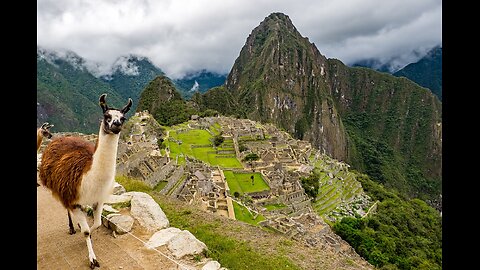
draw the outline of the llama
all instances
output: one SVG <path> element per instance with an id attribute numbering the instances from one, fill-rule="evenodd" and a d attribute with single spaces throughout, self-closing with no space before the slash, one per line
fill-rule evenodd
<path id="1" fill-rule="evenodd" d="M 52 136 L 51 132 L 48 130 L 55 125 L 51 124 L 48 124 L 50 123 L 46 122 L 42 124 L 40 128 L 37 129 L 37 153 L 39 149 L 43 140 L 43 138 L 48 138 L 49 140 Z"/>
<path id="2" fill-rule="evenodd" d="M 125 119 L 125 115 L 129 110 L 132 104 L 131 97 L 122 109 L 109 108 L 105 101 L 106 94 L 101 94 L 99 104 L 103 111 L 103 120 L 101 120 L 98 138 L 95 145 L 81 138 L 71 136 L 54 138 L 48 145 L 43 153 L 40 169 L 40 179 L 43 185 L 51 190 L 54 197 L 60 201 L 67 210 L 69 222 L 69 231 L 71 235 L 77 233 L 73 226 L 72 217 L 85 237 L 89 255 L 90 269 L 100 266 L 93 251 L 91 233 L 101 225 L 101 216 L 104 203 L 112 192 L 116 170 L 116 158 L 120 132 Z M 90 229 L 87 222 L 86 206 L 92 206 L 94 222 Z"/>

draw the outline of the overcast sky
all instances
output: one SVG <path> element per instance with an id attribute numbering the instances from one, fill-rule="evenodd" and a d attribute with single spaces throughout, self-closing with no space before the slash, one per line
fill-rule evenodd
<path id="1" fill-rule="evenodd" d="M 228 73 L 251 31 L 272 12 L 281 12 L 288 15 L 299 32 L 313 42 L 322 54 L 329 58 L 336 58 L 347 64 L 366 58 L 376 58 L 385 61 L 395 58 L 399 67 L 415 61 L 429 49 L 442 43 L 442 0 L 241 0 L 37 0 L 37 45 L 49 49 L 63 49 L 72 50 L 87 60 L 100 64 L 100 68 L 105 74 L 118 57 L 130 54 L 134 54 L 147 57 L 171 78 L 177 78 L 188 72 L 204 69 L 221 73 Z"/>

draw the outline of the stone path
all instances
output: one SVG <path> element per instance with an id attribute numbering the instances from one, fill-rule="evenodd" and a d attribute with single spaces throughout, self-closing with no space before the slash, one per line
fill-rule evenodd
<path id="1" fill-rule="evenodd" d="M 73 235 L 68 235 L 68 222 L 67 211 L 57 200 L 53 198 L 49 190 L 42 186 L 37 186 L 37 269 L 89 269 L 88 253 L 86 243 L 82 234 L 79 232 Z M 143 243 L 128 234 L 120 235 L 117 238 L 113 237 L 111 231 L 101 225 L 92 235 L 93 248 L 101 267 L 98 269 L 160 269 L 171 270 L 182 269 L 181 267 L 163 256 L 156 251 L 146 248 Z M 132 233 L 144 241 L 148 241 L 148 236 L 141 233 L 132 231 Z M 89 226 L 93 223 L 93 219 L 89 219 Z"/>

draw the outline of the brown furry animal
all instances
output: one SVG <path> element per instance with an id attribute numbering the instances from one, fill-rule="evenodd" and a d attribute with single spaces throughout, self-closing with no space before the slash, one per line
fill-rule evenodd
<path id="1" fill-rule="evenodd" d="M 125 115 L 129 110 L 133 101 L 129 99 L 127 104 L 121 110 L 108 107 L 105 101 L 106 94 L 102 94 L 99 100 L 103 113 L 103 120 L 100 124 L 98 140 L 95 145 L 77 137 L 60 137 L 53 140 L 43 152 L 39 175 L 43 185 L 51 190 L 54 197 L 58 199 L 68 211 L 70 235 L 76 233 L 73 224 L 72 217 L 76 222 L 85 237 L 89 254 L 89 262 L 92 269 L 99 265 L 93 250 L 91 238 L 91 233 L 101 225 L 101 215 L 104 203 L 112 192 L 116 169 L 116 158 L 119 138 L 119 134 L 126 119 Z M 90 228 L 87 222 L 86 207 L 90 205 L 93 209 L 94 223 Z"/>

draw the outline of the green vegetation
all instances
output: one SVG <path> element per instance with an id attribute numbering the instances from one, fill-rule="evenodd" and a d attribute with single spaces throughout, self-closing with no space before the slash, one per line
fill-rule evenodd
<path id="1" fill-rule="evenodd" d="M 311 173 L 308 177 L 301 177 L 301 184 L 305 191 L 305 193 L 313 199 L 315 199 L 317 196 L 319 188 L 319 175 L 315 173 Z"/>
<path id="2" fill-rule="evenodd" d="M 255 217 L 248 211 L 248 209 L 234 201 L 233 200 L 233 205 L 236 219 L 253 225 L 258 225 L 258 223 L 264 220 L 266 219 L 263 215 L 259 214 Z"/>
<path id="3" fill-rule="evenodd" d="M 271 189 L 263 179 L 261 173 L 236 173 L 232 171 L 226 170 L 224 172 L 225 177 L 230 189 L 231 194 L 237 192 L 241 195 L 246 193 L 257 192 Z M 254 181 L 252 185 L 252 183 L 251 176 L 254 176 Z"/>
<path id="4" fill-rule="evenodd" d="M 259 154 L 254 153 L 250 153 L 246 155 L 243 160 L 247 162 L 250 162 L 259 160 L 261 158 L 257 155 Z"/>
<path id="5" fill-rule="evenodd" d="M 280 243 L 270 246 L 270 249 L 260 248 L 254 243 L 247 240 L 243 240 L 244 236 L 240 233 L 228 234 L 232 231 L 241 232 L 245 230 L 243 225 L 232 222 L 219 221 L 220 217 L 216 218 L 206 218 L 198 211 L 186 205 L 178 203 L 173 205 L 173 203 L 157 193 L 151 193 L 152 196 L 162 208 L 169 220 L 172 227 L 190 231 L 195 237 L 207 245 L 208 249 L 207 256 L 219 262 L 222 266 L 232 270 L 256 269 L 269 270 L 279 270 L 283 269 L 294 270 L 302 269 L 281 253 L 270 252 Z M 293 246 L 284 248 L 295 248 Z"/>
<path id="6" fill-rule="evenodd" d="M 400 78 L 366 68 L 350 68 L 337 59 L 324 59 L 299 32 L 287 30 L 295 28 L 285 15 L 272 14 L 250 33 L 246 44 L 235 63 L 225 85 L 197 97 L 204 107 L 214 109 L 225 115 L 232 115 L 275 124 L 278 128 L 283 128 L 296 138 L 307 139 L 317 147 L 320 143 L 317 136 L 322 132 L 335 155 L 343 159 L 354 168 L 364 173 L 371 175 L 372 179 L 395 189 L 412 198 L 437 199 L 441 191 L 442 176 L 441 167 L 442 158 L 441 131 L 438 125 L 442 123 L 442 104 L 430 91 L 405 78 Z M 274 110 L 278 103 L 295 106 L 295 110 Z M 330 126 L 328 118 L 338 117 L 338 125 Z M 325 71 L 324 78 L 315 74 L 320 69 Z M 328 108 L 328 112 L 319 114 L 320 108 Z M 299 69 L 305 70 L 303 75 L 298 74 Z M 325 68 L 317 64 L 320 62 L 325 63 Z M 322 124 L 313 125 L 314 121 Z M 345 142 L 338 138 L 346 138 Z"/>
<path id="7" fill-rule="evenodd" d="M 127 100 L 123 98 L 113 89 L 106 83 L 90 74 L 86 69 L 74 66 L 68 61 L 64 59 L 55 59 L 53 65 L 40 57 L 37 51 L 37 104 L 37 121 L 41 123 L 48 122 L 55 125 L 51 132 L 67 132 L 98 133 L 99 124 L 98 120 L 102 115 L 102 111 L 98 104 L 98 100 L 101 94 L 107 93 L 106 103 L 111 107 L 120 108 L 126 104 Z M 69 57 L 82 64 L 84 60 L 77 55 L 71 54 Z"/>
<path id="8" fill-rule="evenodd" d="M 115 178 L 115 182 L 116 181 L 124 187 L 127 192 L 130 191 L 148 192 L 152 190 L 146 183 L 140 180 L 125 176 L 119 175 L 118 174 Z"/>
<path id="9" fill-rule="evenodd" d="M 215 147 L 218 147 L 219 146 L 224 142 L 225 138 L 220 134 L 216 135 L 213 138 L 213 143 Z"/>
<path id="10" fill-rule="evenodd" d="M 170 138 L 164 143 L 170 148 L 170 156 L 173 158 L 179 157 L 179 163 L 185 162 L 184 156 L 190 156 L 214 166 L 218 165 L 223 168 L 244 168 L 235 156 L 234 152 L 233 143 L 231 139 L 223 141 L 218 147 L 214 147 L 212 135 L 206 130 L 198 129 L 191 129 L 183 124 L 174 126 L 168 129 Z M 232 151 L 232 154 L 217 154 L 217 150 L 223 150 Z M 219 127 L 213 127 L 216 129 Z"/>
<path id="11" fill-rule="evenodd" d="M 170 226 L 189 231 L 198 239 L 207 245 L 208 249 L 205 255 L 219 262 L 222 266 L 232 270 L 255 269 L 277 270 L 281 269 L 290 270 L 299 270 L 301 269 L 283 254 L 273 253 L 268 249 L 259 248 L 248 241 L 242 240 L 243 236 L 237 234 L 229 235 L 228 233 L 232 231 L 244 231 L 242 225 L 235 222 L 229 222 L 226 229 L 225 219 L 221 217 L 216 217 L 198 210 L 190 206 L 176 200 L 170 200 L 167 196 L 161 195 L 158 191 L 154 191 L 142 182 L 132 178 L 121 176 L 117 176 L 116 181 L 123 185 L 127 191 L 138 191 L 148 193 L 159 204 L 169 220 Z M 252 224 L 259 222 L 265 218 L 260 215 L 255 219 L 249 218 L 246 214 L 244 222 Z M 208 214 L 209 218 L 204 217 Z"/>
<path id="12" fill-rule="evenodd" d="M 175 89 L 175 87 L 170 79 L 162 75 L 160 75 L 150 82 L 141 93 L 137 108 L 138 111 L 148 110 L 161 125 L 169 126 L 181 123 L 189 120 L 191 115 L 197 113 L 194 109 L 189 107 L 178 92 Z"/>
<path id="13" fill-rule="evenodd" d="M 333 227 L 334 231 L 350 244 L 361 256 L 377 267 L 384 269 L 442 269 L 442 222 L 438 212 L 423 201 L 418 199 L 408 199 L 395 192 L 389 191 L 379 184 L 371 180 L 367 175 L 359 174 L 357 177 L 365 190 L 373 199 L 379 201 L 375 214 L 362 218 L 351 218 L 347 217 L 335 223 Z"/>
<path id="14" fill-rule="evenodd" d="M 238 104 L 230 91 L 229 91 L 223 86 L 219 86 L 210 89 L 202 95 L 198 91 L 192 96 L 191 101 L 193 102 L 202 110 L 212 109 L 219 112 L 224 115 L 231 116 L 238 116 Z"/>
<path id="15" fill-rule="evenodd" d="M 442 104 L 429 90 L 421 87 L 406 78 L 397 78 L 389 74 L 381 73 L 365 68 L 348 68 L 338 61 L 331 61 L 331 66 L 336 73 L 346 73 L 346 89 L 350 89 L 351 101 L 347 107 L 343 107 L 339 110 L 348 136 L 350 156 L 348 163 L 355 169 L 369 175 L 373 180 L 395 189 L 411 198 L 432 199 L 437 199 L 442 190 L 441 183 L 442 176 L 441 167 L 442 156 L 441 151 L 441 131 L 437 129 L 442 120 Z M 357 89 L 367 89 L 362 91 Z"/>
<path id="16" fill-rule="evenodd" d="M 162 70 L 156 67 L 146 58 L 142 58 L 135 56 L 131 55 L 127 60 L 130 65 L 137 67 L 138 73 L 136 76 L 133 76 L 126 74 L 119 69 L 114 70 L 114 73 L 107 77 L 101 77 L 101 79 L 112 87 L 119 94 L 126 100 L 132 97 L 133 103 L 131 110 L 136 111 L 142 90 L 153 80 L 156 76 L 164 74 Z"/>
<path id="17" fill-rule="evenodd" d="M 154 188 L 155 191 L 160 191 L 169 183 L 166 181 L 160 181 Z"/>
<path id="18" fill-rule="evenodd" d="M 429 51 L 427 55 L 415 63 L 411 63 L 400 70 L 394 73 L 393 75 L 399 77 L 406 77 L 424 87 L 428 88 L 436 95 L 442 100 L 442 47 L 436 47 Z"/>

